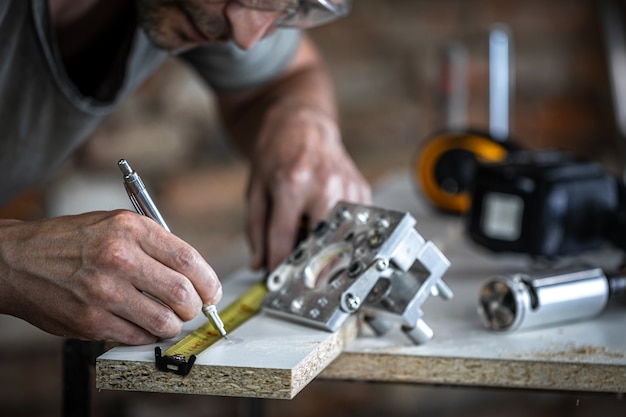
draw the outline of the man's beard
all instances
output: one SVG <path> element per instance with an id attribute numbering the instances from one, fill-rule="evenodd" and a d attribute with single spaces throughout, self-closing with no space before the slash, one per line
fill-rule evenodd
<path id="1" fill-rule="evenodd" d="M 230 27 L 223 14 L 211 14 L 197 4 L 184 0 L 135 0 L 138 17 L 138 22 L 150 39 L 158 48 L 172 52 L 178 52 L 199 45 L 197 41 L 190 39 L 184 30 L 188 24 L 188 19 L 192 22 L 203 36 L 209 41 L 224 41 L 230 38 Z"/>

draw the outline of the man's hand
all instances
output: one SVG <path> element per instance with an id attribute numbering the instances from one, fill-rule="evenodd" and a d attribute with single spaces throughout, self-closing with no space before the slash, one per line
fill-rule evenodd
<path id="1" fill-rule="evenodd" d="M 304 35 L 292 60 L 282 73 L 270 82 L 248 90 L 219 94 L 218 98 L 223 120 L 231 138 L 252 164 L 247 192 L 248 203 L 246 219 L 248 236 L 252 251 L 251 267 L 273 269 L 293 250 L 302 216 L 307 216 L 311 225 L 325 217 L 328 211 L 340 200 L 367 204 L 372 200 L 369 186 L 347 153 L 342 143 L 336 118 L 336 106 L 332 81 L 321 57 L 308 36 Z"/>
<path id="2" fill-rule="evenodd" d="M 251 167 L 247 195 L 248 201 L 246 218 L 248 235 L 252 251 L 251 268 L 266 267 L 270 270 L 277 266 L 294 248 L 301 218 L 306 215 L 312 224 L 324 218 L 329 210 L 341 199 L 364 204 L 371 203 L 371 192 L 369 186 L 348 155 L 342 144 L 336 121 L 318 109 L 296 103 L 286 102 L 267 113 L 251 159 Z"/>
<path id="3" fill-rule="evenodd" d="M 221 285 L 214 271 L 195 249 L 148 218 L 126 210 L 108 212 L 96 212 L 32 222 L 0 221 L 0 312 L 21 318 L 50 333 L 67 337 L 94 340 L 108 340 L 131 344 L 142 344 L 177 335 L 182 327 L 182 323 L 195 317 L 204 304 L 216 304 L 222 296 Z"/>

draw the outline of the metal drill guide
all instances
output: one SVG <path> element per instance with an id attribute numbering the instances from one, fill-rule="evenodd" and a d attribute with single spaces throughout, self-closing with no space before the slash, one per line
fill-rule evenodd
<path id="1" fill-rule="evenodd" d="M 293 252 L 264 281 L 255 285 L 220 312 L 227 332 L 231 332 L 263 309 L 269 314 L 335 332 L 351 314 L 362 311 L 368 324 L 379 335 L 386 333 L 396 322 L 414 343 L 421 344 L 430 340 L 434 333 L 422 318 L 421 306 L 429 295 L 438 295 L 447 300 L 454 295 L 441 278 L 449 266 L 449 261 L 432 242 L 426 241 L 414 228 L 416 221 L 410 214 L 366 206 L 339 202 L 325 220 L 318 223 L 309 237 L 301 241 Z M 185 376 L 190 372 L 197 355 L 222 338 L 212 322 L 208 321 L 164 351 L 159 346 L 155 350 L 156 369 Z"/>
<path id="2" fill-rule="evenodd" d="M 431 340 L 433 332 L 423 319 L 422 305 L 429 295 L 438 295 L 444 299 L 451 299 L 453 294 L 442 278 L 451 263 L 432 242 L 426 241 L 415 229 L 416 220 L 409 214 L 380 208 L 341 202 L 334 207 L 325 220 L 318 223 L 308 237 L 267 277 L 268 292 L 261 306 L 266 313 L 330 331 L 337 331 L 348 317 L 359 310 L 363 312 L 367 323 L 380 336 L 397 324 L 414 343 L 421 344 Z"/>

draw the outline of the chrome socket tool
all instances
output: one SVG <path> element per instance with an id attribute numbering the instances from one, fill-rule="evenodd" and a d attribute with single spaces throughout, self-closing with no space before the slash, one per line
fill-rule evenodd
<path id="1" fill-rule="evenodd" d="M 518 330 L 542 327 L 588 319 L 596 316 L 603 312 L 610 298 L 624 292 L 626 285 L 626 278 L 619 276 L 607 276 L 601 268 L 585 266 L 570 266 L 547 270 L 533 274 L 520 273 L 493 277 L 486 282 L 481 289 L 479 297 L 478 312 L 483 324 L 489 329 L 502 332 L 510 332 Z"/>

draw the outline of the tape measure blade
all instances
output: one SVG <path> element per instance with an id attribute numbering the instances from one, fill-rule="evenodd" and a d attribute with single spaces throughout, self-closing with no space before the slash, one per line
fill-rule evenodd
<path id="1" fill-rule="evenodd" d="M 262 302 L 268 291 L 264 281 L 256 284 L 239 297 L 220 312 L 220 316 L 228 333 L 231 332 L 260 311 Z M 193 355 L 197 355 L 222 338 L 220 334 L 211 321 L 207 320 L 205 323 L 164 351 L 164 356 L 171 356 L 182 355 L 187 361 Z"/>
<path id="2" fill-rule="evenodd" d="M 262 302 L 268 291 L 267 287 L 264 282 L 256 284 L 252 287 L 236 300 L 225 308 L 220 314 L 225 326 L 226 332 L 231 332 L 248 319 L 260 311 Z"/>

